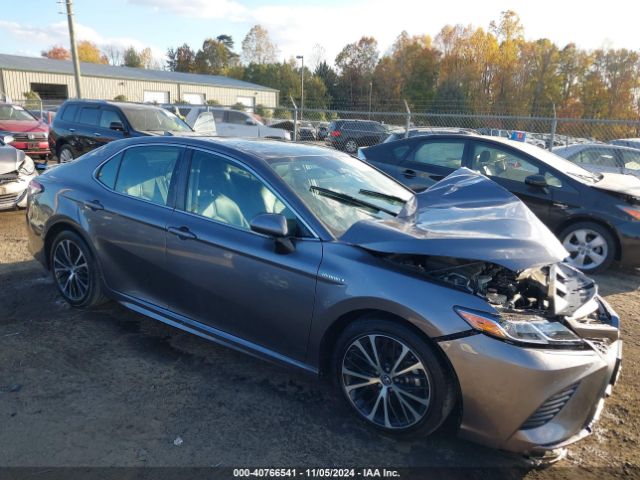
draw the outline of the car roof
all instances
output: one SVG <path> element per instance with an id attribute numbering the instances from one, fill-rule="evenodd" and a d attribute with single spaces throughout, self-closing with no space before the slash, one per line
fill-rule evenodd
<path id="1" fill-rule="evenodd" d="M 73 104 L 100 105 L 108 105 L 120 108 L 135 109 L 141 110 L 148 109 L 163 109 L 160 105 L 140 103 L 121 102 L 106 100 L 99 100 L 71 99 L 73 100 L 68 100 L 64 103 Z"/>
<path id="2" fill-rule="evenodd" d="M 595 143 L 581 143 L 579 144 L 574 144 L 566 146 L 554 148 L 552 153 L 561 152 L 568 152 L 572 153 L 581 151 L 587 148 L 596 149 L 611 149 L 623 151 L 630 151 L 637 152 L 640 150 L 636 148 L 613 144 Z"/>
<path id="3" fill-rule="evenodd" d="M 117 141 L 133 145 L 164 143 L 180 143 L 188 146 L 204 148 L 219 147 L 236 150 L 259 159 L 267 161 L 271 159 L 300 157 L 305 156 L 314 156 L 331 154 L 336 155 L 347 155 L 332 148 L 314 144 L 288 142 L 272 139 L 263 139 L 228 137 L 206 137 L 171 135 L 155 136 L 135 137 Z"/>

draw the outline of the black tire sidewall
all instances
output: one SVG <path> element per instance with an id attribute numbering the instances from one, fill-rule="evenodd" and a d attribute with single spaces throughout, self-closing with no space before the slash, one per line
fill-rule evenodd
<path id="1" fill-rule="evenodd" d="M 615 258 L 617 246 L 614 237 L 607 228 L 597 223 L 585 221 L 587 222 L 577 222 L 563 229 L 558 236 L 560 242 L 563 242 L 570 233 L 582 229 L 589 229 L 597 232 L 604 238 L 607 244 L 607 256 L 601 265 L 597 268 L 580 270 L 586 273 L 598 273 L 607 270 L 613 262 Z"/>
<path id="2" fill-rule="evenodd" d="M 414 437 L 422 437 L 431 434 L 442 425 L 452 411 L 456 398 L 453 376 L 445 362 L 433 349 L 436 348 L 420 337 L 411 329 L 396 322 L 376 317 L 371 317 L 358 320 L 348 326 L 337 341 L 333 352 L 331 365 L 332 381 L 344 400 L 360 420 L 382 432 L 397 436 Z M 355 339 L 368 334 L 379 334 L 398 339 L 407 345 L 416 353 L 426 369 L 431 388 L 431 402 L 425 415 L 417 424 L 403 429 L 389 429 L 371 422 L 362 416 L 353 405 L 342 385 L 341 370 L 342 361 L 347 349 Z"/>
<path id="3" fill-rule="evenodd" d="M 75 307 L 89 307 L 99 302 L 102 296 L 101 282 L 97 264 L 91 251 L 84 240 L 77 234 L 71 231 L 63 231 L 57 235 L 52 244 L 49 256 L 50 262 L 50 268 L 57 290 L 66 302 Z M 68 298 L 61 289 L 56 278 L 53 266 L 54 258 L 54 253 L 59 243 L 64 240 L 68 240 L 74 243 L 82 252 L 87 262 L 89 270 L 89 286 L 87 294 L 80 300 L 73 300 Z"/>
<path id="4" fill-rule="evenodd" d="M 69 145 L 65 144 L 60 148 L 57 158 L 58 156 L 58 163 L 61 164 L 63 163 L 61 159 L 61 155 L 64 150 L 68 150 L 74 160 L 76 157 L 75 153 L 71 147 Z"/>

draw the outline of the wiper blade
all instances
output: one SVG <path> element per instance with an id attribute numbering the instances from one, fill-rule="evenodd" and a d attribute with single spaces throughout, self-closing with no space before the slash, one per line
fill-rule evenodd
<path id="1" fill-rule="evenodd" d="M 408 203 L 406 201 L 399 197 L 375 191 L 363 189 L 360 189 L 359 192 L 360 194 L 377 198 L 385 199 L 394 202 L 404 204 Z"/>
<path id="2" fill-rule="evenodd" d="M 341 202 L 347 204 L 363 208 L 386 213 L 393 216 L 397 216 L 397 212 L 392 211 L 371 203 L 364 201 L 343 193 L 321 187 L 311 185 L 308 189 L 311 191 Z"/>

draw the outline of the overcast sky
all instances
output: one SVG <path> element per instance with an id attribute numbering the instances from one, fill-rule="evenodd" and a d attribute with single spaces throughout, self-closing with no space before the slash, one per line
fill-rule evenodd
<path id="1" fill-rule="evenodd" d="M 251 26 L 259 22 L 268 29 L 283 59 L 298 55 L 311 56 L 314 45 L 321 44 L 326 52 L 326 59 L 331 62 L 343 46 L 365 35 L 375 36 L 382 52 L 386 51 L 400 32 L 405 29 L 411 34 L 427 34 L 434 37 L 445 24 L 470 24 L 487 28 L 491 20 L 498 19 L 502 10 L 513 9 L 521 16 L 527 39 L 548 38 L 562 46 L 572 41 L 585 48 L 592 49 L 604 46 L 640 49 L 638 22 L 640 15 L 640 1 L 611 0 L 595 2 L 532 0 L 435 1 L 399 0 L 157 0 L 75 0 L 77 36 L 103 45 L 112 43 L 124 46 L 151 47 L 157 56 L 163 55 L 167 48 L 187 42 L 195 50 L 200 47 L 203 39 L 225 33 L 232 35 L 238 52 L 242 39 Z M 15 0 L 0 0 L 0 53 L 35 55 L 54 44 L 68 46 L 66 17 L 61 13 L 65 7 L 54 0 L 22 0 L 18 9 Z"/>

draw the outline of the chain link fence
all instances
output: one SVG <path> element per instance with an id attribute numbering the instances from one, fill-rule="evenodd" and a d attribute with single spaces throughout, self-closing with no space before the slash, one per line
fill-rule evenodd
<path id="1" fill-rule="evenodd" d="M 253 108 L 246 107 L 243 112 L 268 127 L 286 131 L 292 141 L 328 144 L 341 149 L 371 145 L 382 142 L 392 134 L 394 139 L 428 133 L 459 133 L 472 132 L 524 141 L 546 149 L 580 143 L 606 143 L 616 139 L 640 137 L 640 120 L 594 119 L 516 116 L 482 114 L 412 112 L 405 104 L 404 110 L 388 111 L 350 110 L 337 110 L 291 107 L 268 108 L 260 105 Z M 50 124 L 58 107 L 62 104 L 62 100 L 21 99 L 12 101 Z M 196 105 L 183 104 L 163 105 L 186 119 L 187 112 Z M 223 122 L 237 122 L 247 128 L 245 117 L 228 115 Z M 207 105 L 210 109 L 239 109 L 239 104 L 233 106 Z M 258 136 L 245 127 L 245 133 L 238 129 L 237 136 Z M 282 136 L 267 133 L 259 135 L 277 138 Z M 219 134 L 226 135 L 223 128 L 218 128 Z M 216 118 L 216 124 L 222 121 Z"/>

